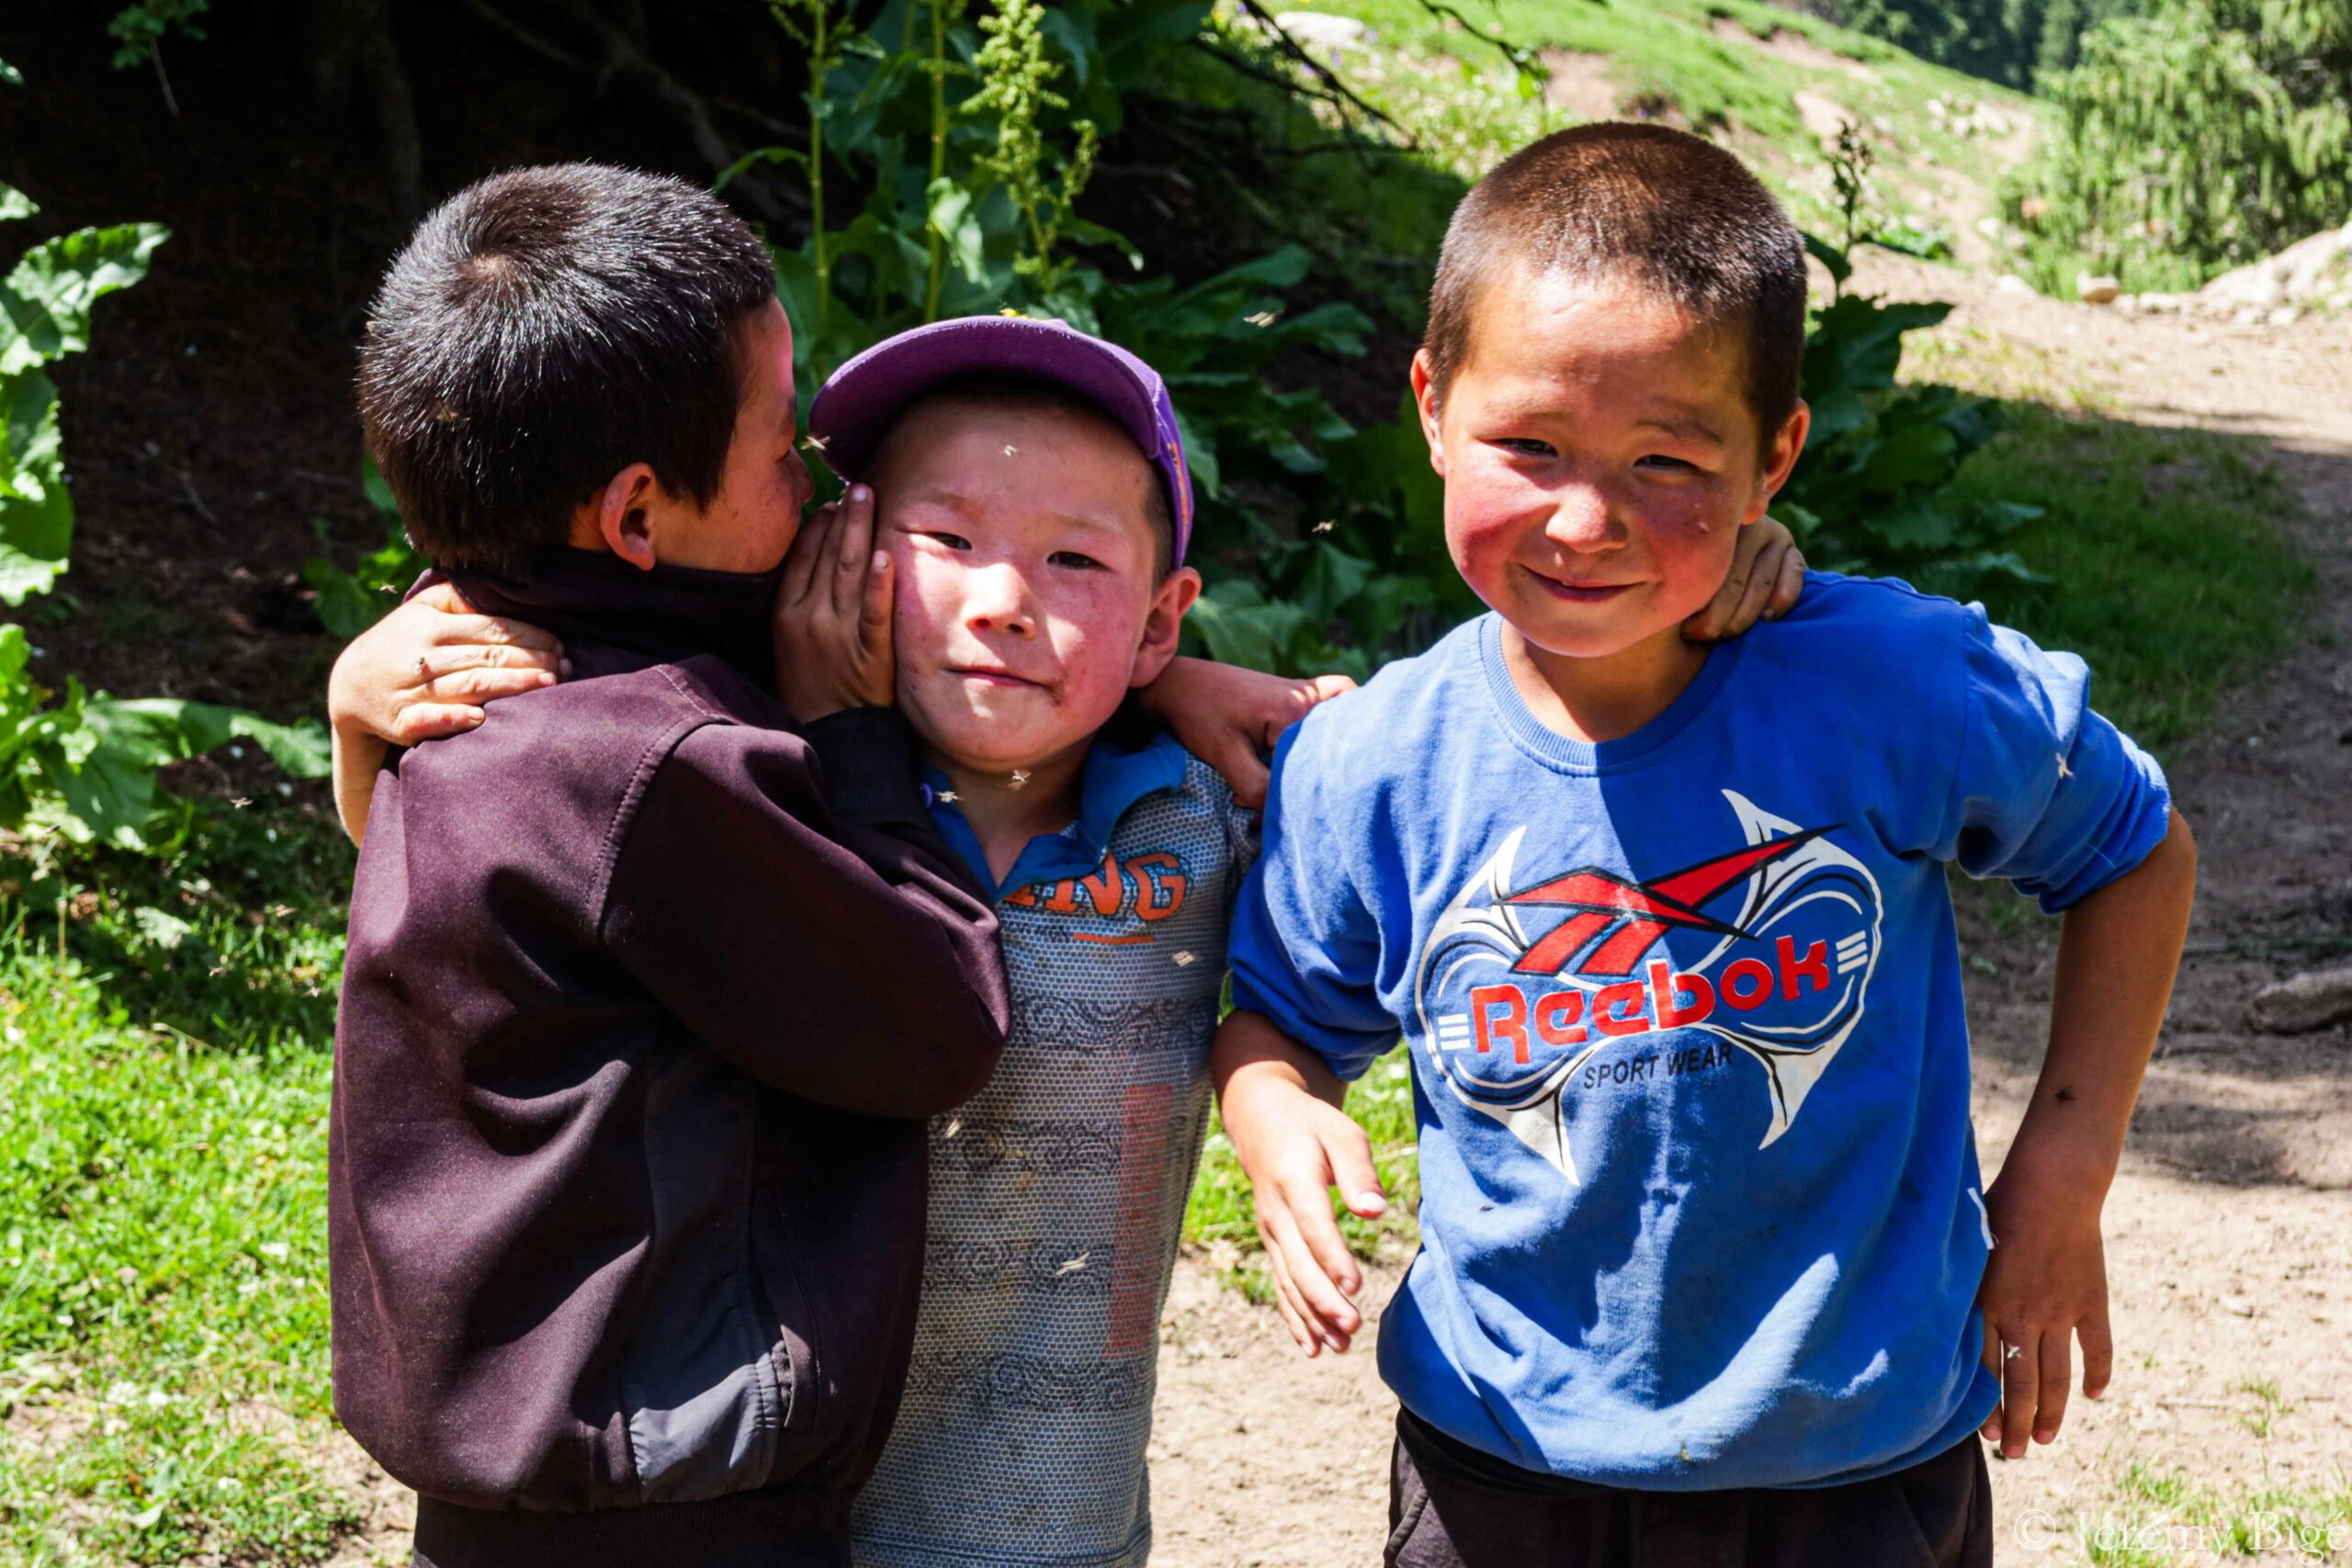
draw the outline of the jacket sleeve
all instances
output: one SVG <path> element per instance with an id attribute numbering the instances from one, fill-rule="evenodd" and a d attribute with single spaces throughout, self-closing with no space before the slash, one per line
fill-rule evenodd
<path id="1" fill-rule="evenodd" d="M 954 1107 L 985 1086 L 1001 1050 L 1008 1010 L 993 913 L 931 825 L 911 776 L 911 740 L 895 712 L 819 720 L 804 737 L 746 726 L 711 723 L 691 730 L 653 768 L 621 822 L 599 916 L 607 947 L 662 1003 L 710 1047 L 766 1084 L 820 1103 L 865 1114 L 924 1117 Z"/>

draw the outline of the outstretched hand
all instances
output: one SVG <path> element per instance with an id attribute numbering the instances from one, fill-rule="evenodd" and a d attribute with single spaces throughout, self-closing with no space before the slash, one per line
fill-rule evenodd
<path id="1" fill-rule="evenodd" d="M 849 707 L 890 705 L 894 698 L 895 663 L 891 639 L 894 581 L 890 556 L 875 546 L 874 497 L 868 486 L 852 485 L 842 499 L 820 508 L 796 541 L 787 558 L 774 616 L 778 693 L 788 708 L 804 723 Z"/>

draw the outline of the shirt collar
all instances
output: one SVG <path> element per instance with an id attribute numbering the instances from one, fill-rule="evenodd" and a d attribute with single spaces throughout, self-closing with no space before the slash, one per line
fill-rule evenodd
<path id="1" fill-rule="evenodd" d="M 581 675 L 612 674 L 619 665 L 672 661 L 704 653 L 716 653 L 765 691 L 773 686 L 771 620 L 782 568 L 763 573 L 737 573 L 662 565 L 642 570 L 616 556 L 560 545 L 537 548 L 506 568 L 459 567 L 446 573 L 478 610 L 530 623 L 564 639 L 569 654 L 576 643 L 590 661 L 580 668 Z M 599 655 L 620 654 L 617 662 Z"/>
<path id="2" fill-rule="evenodd" d="M 1033 837 L 1001 884 L 993 877 L 979 841 L 955 800 L 945 773 L 927 768 L 923 776 L 933 818 L 947 842 L 964 857 L 994 901 L 1027 886 L 1090 874 L 1098 870 L 1121 820 L 1135 805 L 1150 795 L 1182 785 L 1188 755 L 1174 735 L 1164 732 L 1134 748 L 1097 738 L 1081 765 L 1078 819 L 1059 832 Z"/>

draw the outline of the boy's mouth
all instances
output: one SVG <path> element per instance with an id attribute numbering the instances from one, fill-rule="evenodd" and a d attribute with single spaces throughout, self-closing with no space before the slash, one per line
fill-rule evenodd
<path id="1" fill-rule="evenodd" d="M 1525 569 L 1528 574 L 1547 594 L 1563 603 L 1582 605 L 1604 604 L 1631 592 L 1639 584 L 1626 582 L 1575 581 L 1560 580 L 1532 569 Z"/>
<path id="2" fill-rule="evenodd" d="M 1023 677 L 1004 670 L 989 667 L 949 667 L 948 674 L 984 685 L 1011 689 L 1024 688 L 1045 691 L 1051 690 L 1046 682 Z"/>

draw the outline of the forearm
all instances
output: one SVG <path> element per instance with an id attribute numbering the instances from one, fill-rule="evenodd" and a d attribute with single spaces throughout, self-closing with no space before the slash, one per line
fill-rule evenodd
<path id="1" fill-rule="evenodd" d="M 385 741 L 338 717 L 332 726 L 333 785 L 338 815 L 345 831 L 356 847 L 363 841 L 377 777 L 390 748 Z"/>
<path id="2" fill-rule="evenodd" d="M 2135 869 L 2079 902 L 2064 917 L 2055 978 L 2049 1043 L 2037 1086 L 2004 1167 L 2041 1167 L 2102 1197 L 2117 1168 L 2132 1111 L 2165 1014 L 2188 924 L 2195 885 L 2196 850 L 2188 826 L 2176 811 L 2166 837 Z"/>

